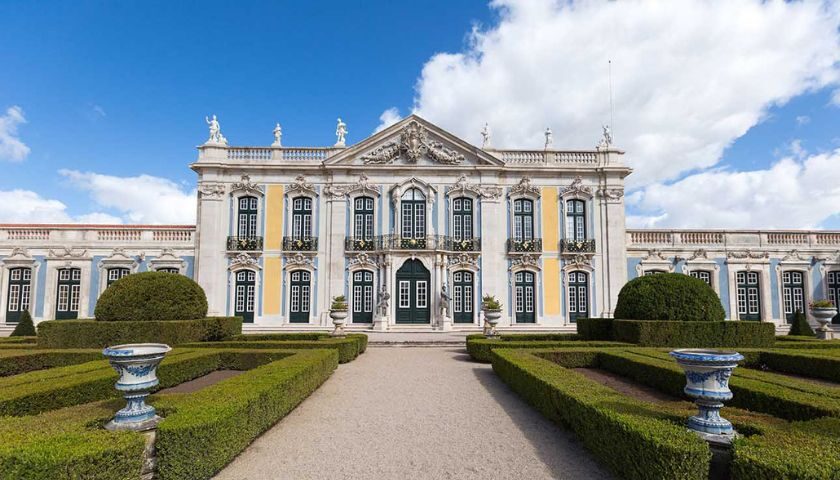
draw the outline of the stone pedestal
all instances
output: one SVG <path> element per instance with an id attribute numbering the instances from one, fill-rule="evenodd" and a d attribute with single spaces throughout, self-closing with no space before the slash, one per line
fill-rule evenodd
<path id="1" fill-rule="evenodd" d="M 453 323 L 451 318 L 447 315 L 442 315 L 439 319 L 439 326 L 442 331 L 448 332 L 453 330 Z"/>
<path id="2" fill-rule="evenodd" d="M 379 331 L 383 332 L 388 331 L 390 322 L 389 317 L 385 316 L 379 316 L 375 316 L 372 329 L 375 331 Z"/>
<path id="3" fill-rule="evenodd" d="M 836 335 L 832 330 L 829 329 L 827 330 L 823 330 L 817 329 L 815 333 L 816 334 L 816 338 L 823 340 L 832 340 L 838 337 Z"/>

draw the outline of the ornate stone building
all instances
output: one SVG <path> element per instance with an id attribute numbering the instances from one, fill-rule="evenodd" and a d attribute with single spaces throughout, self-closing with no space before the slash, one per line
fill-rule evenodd
<path id="1" fill-rule="evenodd" d="M 198 175 L 198 214 L 196 226 L 0 225 L 0 260 L 2 267 L 0 314 L 7 330 L 27 308 L 37 320 L 91 317 L 97 296 L 117 277 L 139 271 L 164 269 L 194 277 L 206 290 L 211 315 L 241 315 L 248 330 L 328 329 L 330 298 L 346 294 L 350 308 L 349 328 L 384 330 L 477 329 L 481 323 L 481 295 L 493 294 L 504 304 L 503 328 L 574 330 L 577 317 L 611 316 L 619 291 L 628 278 L 663 271 L 676 271 L 700 277 L 718 291 L 730 319 L 773 321 L 783 331 L 788 310 L 802 308 L 809 299 L 840 295 L 840 232 L 757 232 L 625 230 L 624 179 L 630 172 L 606 130 L 598 146 L 586 151 L 556 150 L 547 129 L 544 149 L 506 150 L 492 148 L 487 127 L 480 149 L 414 115 L 354 145 L 345 146 L 346 125 L 339 120 L 333 147 L 282 147 L 280 125 L 274 128 L 275 143 L 267 147 L 229 147 L 216 118 L 208 119 L 210 135 L 191 167 Z"/>

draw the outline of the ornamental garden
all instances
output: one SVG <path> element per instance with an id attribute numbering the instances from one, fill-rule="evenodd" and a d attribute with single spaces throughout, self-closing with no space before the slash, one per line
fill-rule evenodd
<path id="1" fill-rule="evenodd" d="M 725 321 L 720 302 L 712 289 L 701 280 L 677 273 L 640 277 L 627 283 L 620 293 L 614 319 L 578 319 L 577 334 L 497 334 L 493 325 L 502 306 L 493 295 L 484 294 L 485 333 L 467 336 L 466 348 L 473 361 L 491 363 L 494 373 L 540 414 L 572 432 L 591 454 L 618 478 L 639 479 L 840 479 L 840 340 L 820 340 L 801 314 L 788 336 L 776 337 L 772 323 Z M 340 367 L 366 352 L 367 336 L 342 332 L 348 303 L 341 296 L 332 300 L 334 332 L 241 335 L 241 317 L 207 317 L 207 301 L 201 288 L 187 277 L 160 272 L 132 274 L 111 284 L 96 304 L 96 319 L 45 321 L 35 329 L 24 317 L 13 336 L 0 341 L 0 478 L 43 479 L 210 479 L 250 444 L 307 398 Z M 119 382 L 124 382 L 103 354 L 104 348 L 139 343 L 170 345 L 156 370 L 157 384 L 144 386 L 152 393 L 145 400 L 159 419 L 140 431 L 108 428 L 126 404 Z M 834 307 L 815 302 L 814 309 Z"/>

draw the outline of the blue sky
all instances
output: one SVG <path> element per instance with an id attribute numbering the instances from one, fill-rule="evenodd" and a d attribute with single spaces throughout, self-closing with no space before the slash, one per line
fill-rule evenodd
<path id="1" fill-rule="evenodd" d="M 785 220 L 769 226 L 840 226 L 829 204 L 811 206 L 826 211 L 800 218 L 796 210 L 773 213 L 745 208 L 736 219 L 708 216 L 677 200 L 692 182 L 713 181 L 723 190 L 742 172 L 763 172 L 772 177 L 772 165 L 788 156 L 801 164 L 804 180 L 808 158 L 840 148 L 840 100 L 831 98 L 837 91 L 838 9 L 771 6 L 745 0 L 733 2 L 754 18 L 753 38 L 771 34 L 783 18 L 788 30 L 783 46 L 755 44 L 720 22 L 721 45 L 744 45 L 731 54 L 701 32 L 696 48 L 683 50 L 666 45 L 651 55 L 649 39 L 674 34 L 670 29 L 704 25 L 704 16 L 722 19 L 737 13 L 688 1 L 697 12 L 675 22 L 656 22 L 657 14 L 673 15 L 656 2 L 622 5 L 586 1 L 571 6 L 546 0 L 503 0 L 492 6 L 480 1 L 397 2 L 372 0 L 332 2 L 180 2 L 0 1 L 0 115 L 14 107 L 26 121 L 15 123 L 12 137 L 30 149 L 24 158 L 0 160 L 0 202 L 15 190 L 26 190 L 41 203 L 27 218 L 85 220 L 93 211 L 116 221 L 167 221 L 190 216 L 168 217 L 115 197 L 121 181 L 143 175 L 150 195 L 190 195 L 196 177 L 187 167 L 206 136 L 205 115 L 218 114 L 226 137 L 235 145 L 269 145 L 273 123 L 282 122 L 285 145 L 327 145 L 334 142 L 335 119 L 340 116 L 348 123 L 350 144 L 368 136 L 380 123 L 380 114 L 395 107 L 403 116 L 413 110 L 476 143 L 482 121 L 490 121 L 502 146 L 532 146 L 546 124 L 555 129 L 557 148 L 591 148 L 605 119 L 604 91 L 587 91 L 570 77 L 592 75 L 601 83 L 606 58 L 615 64 L 616 137 L 637 172 L 630 203 L 631 222 L 653 226 L 730 226 L 733 221 L 749 226 L 783 216 Z M 688 62 L 706 73 L 712 65 L 729 64 L 731 72 L 703 77 L 645 77 L 647 71 Z M 579 34 L 604 14 L 620 24 L 615 35 L 600 39 Z M 791 58 L 835 59 L 790 75 L 780 70 Z M 678 106 L 683 95 L 698 103 L 690 111 L 662 114 L 661 102 Z M 739 191 L 740 204 L 759 197 L 761 190 Z M 3 203 L 0 221 L 21 220 Z M 544 72 L 548 78 L 530 88 L 530 83 Z M 134 203 L 149 203 L 138 190 Z M 743 58 L 755 60 L 757 67 L 743 66 Z M 698 84 L 716 84 L 712 94 Z M 805 188 L 796 200 L 808 204 Z M 189 201 L 175 200 L 187 212 Z M 621 12 L 628 5 L 639 15 Z M 452 94 L 446 106 L 438 100 Z M 506 57 L 502 66 L 490 61 Z"/>

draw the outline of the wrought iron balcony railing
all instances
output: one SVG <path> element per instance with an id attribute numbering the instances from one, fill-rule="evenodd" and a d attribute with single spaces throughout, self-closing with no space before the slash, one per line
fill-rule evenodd
<path id="1" fill-rule="evenodd" d="M 283 251 L 317 251 L 318 247 L 318 238 L 312 237 L 283 237 L 282 247 Z"/>
<path id="2" fill-rule="evenodd" d="M 229 236 L 227 240 L 227 251 L 259 251 L 263 249 L 263 237 L 249 237 Z"/>
<path id="3" fill-rule="evenodd" d="M 566 253 L 595 253 L 595 239 L 578 240 L 564 239 L 560 241 L 561 252 Z"/>
<path id="4" fill-rule="evenodd" d="M 542 252 L 542 238 L 534 238 L 532 239 L 508 239 L 507 248 L 508 253 L 537 253 Z"/>
<path id="5" fill-rule="evenodd" d="M 381 237 L 371 238 L 345 237 L 345 251 L 372 251 L 381 249 Z"/>
<path id="6" fill-rule="evenodd" d="M 445 250 L 457 252 L 477 252 L 481 251 L 481 242 L 480 238 L 458 239 L 451 237 L 445 237 Z"/>

